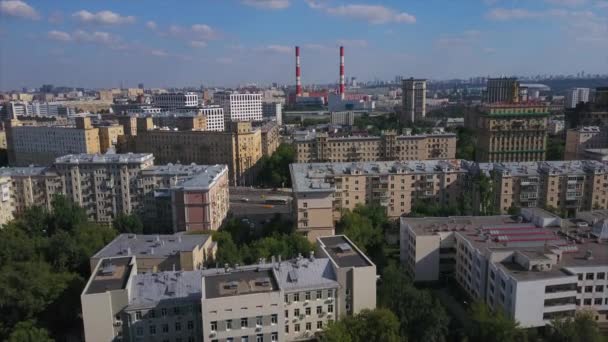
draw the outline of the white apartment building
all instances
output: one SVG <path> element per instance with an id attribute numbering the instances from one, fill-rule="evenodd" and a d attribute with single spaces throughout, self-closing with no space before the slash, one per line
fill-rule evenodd
<path id="1" fill-rule="evenodd" d="M 216 92 L 214 95 L 214 103 L 222 107 L 224 111 L 225 120 L 225 124 L 235 121 L 263 121 L 262 98 L 262 94 L 250 93 L 238 93 L 226 91 L 224 92 Z"/>
<path id="2" fill-rule="evenodd" d="M 302 341 L 315 339 L 315 333 L 323 330 L 328 323 L 343 316 L 356 314 L 364 309 L 373 309 L 376 305 L 376 267 L 345 235 L 321 238 L 315 254 L 284 261 L 280 257 L 251 266 L 227 265 L 223 268 L 189 271 L 171 271 L 156 273 L 140 273 L 135 255 L 101 259 L 96 266 L 81 296 L 86 342 L 163 340 L 189 342 L 213 342 L 217 341 L 250 342 Z"/>
<path id="3" fill-rule="evenodd" d="M 202 115 L 206 116 L 207 131 L 225 131 L 225 124 L 224 120 L 225 116 L 223 107 L 217 106 L 206 106 L 198 109 L 198 113 L 202 114 Z"/>
<path id="4" fill-rule="evenodd" d="M 402 262 L 416 282 L 435 281 L 445 277 L 454 277 L 459 285 L 473 298 L 483 301 L 493 309 L 500 310 L 524 327 L 537 327 L 546 325 L 553 319 L 565 316 L 572 316 L 577 310 L 586 309 L 594 311 L 597 321 L 608 321 L 608 289 L 607 285 L 608 271 L 608 226 L 603 219 L 591 228 L 558 217 L 539 208 L 523 208 L 520 219 L 509 216 L 420 218 L 401 218 L 400 249 Z"/>
<path id="5" fill-rule="evenodd" d="M 402 80 L 402 103 L 401 122 L 415 122 L 416 119 L 424 119 L 426 115 L 426 80 L 422 79 L 415 79 L 411 78 Z"/>
<path id="6" fill-rule="evenodd" d="M 567 91 L 565 101 L 565 107 L 569 109 L 575 108 L 577 104 L 581 102 L 585 103 L 589 102 L 590 88 L 572 88 Z"/>
<path id="7" fill-rule="evenodd" d="M 351 111 L 342 111 L 338 112 L 331 112 L 330 117 L 330 123 L 333 125 L 349 126 L 353 126 L 355 121 L 355 116 L 356 118 L 355 112 Z"/>
<path id="8" fill-rule="evenodd" d="M 199 103 L 199 98 L 198 94 L 191 92 L 184 93 L 169 93 L 157 94 L 153 96 L 153 104 L 158 107 L 165 109 L 170 109 L 188 107 L 197 107 Z"/>
<path id="9" fill-rule="evenodd" d="M 264 118 L 276 121 L 277 125 L 282 125 L 282 103 L 278 102 L 263 102 L 262 105 L 262 113 Z"/>

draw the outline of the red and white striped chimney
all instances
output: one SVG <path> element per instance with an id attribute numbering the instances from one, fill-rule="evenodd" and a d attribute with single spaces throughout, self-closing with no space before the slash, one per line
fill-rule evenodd
<path id="1" fill-rule="evenodd" d="M 339 93 L 342 99 L 344 99 L 345 95 L 345 84 L 344 63 L 344 47 L 340 45 L 340 78 Z"/>
<path id="2" fill-rule="evenodd" d="M 302 96 L 301 74 L 300 59 L 300 50 L 299 46 L 295 46 L 296 64 L 296 96 Z"/>

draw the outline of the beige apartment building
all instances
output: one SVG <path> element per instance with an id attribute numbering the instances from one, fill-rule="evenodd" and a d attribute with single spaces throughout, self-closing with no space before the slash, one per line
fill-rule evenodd
<path id="1" fill-rule="evenodd" d="M 606 131 L 601 129 L 599 126 L 585 126 L 573 129 L 569 129 L 566 131 L 565 160 L 576 160 L 587 159 L 585 150 L 590 149 L 602 149 L 608 147 L 608 135 Z"/>
<path id="2" fill-rule="evenodd" d="M 91 154 L 100 153 L 99 130 L 93 127 L 89 117 L 77 117 L 75 126 L 62 126 L 43 122 L 11 120 L 7 122 L 7 140 L 9 164 L 16 166 L 41 165 L 51 165 L 57 157 L 75 153 L 87 153 Z"/>
<path id="3" fill-rule="evenodd" d="M 506 214 L 511 207 L 519 208 L 532 207 L 550 207 L 571 215 L 581 210 L 602 209 L 608 208 L 608 167 L 601 162 L 588 160 L 581 161 L 555 161 L 515 163 L 478 164 L 479 170 L 491 178 L 495 195 L 494 202 L 500 213 Z"/>
<path id="4" fill-rule="evenodd" d="M 280 127 L 275 121 L 269 121 L 260 126 L 261 134 L 262 152 L 264 156 L 270 157 L 277 149 L 281 142 L 280 132 L 279 131 Z"/>
<path id="5" fill-rule="evenodd" d="M 296 150 L 296 162 L 301 163 L 328 162 L 363 162 L 399 160 L 403 161 L 410 160 L 453 159 L 456 153 L 456 134 L 447 133 L 408 135 L 398 135 L 394 132 L 385 132 L 380 136 L 368 136 L 330 137 L 325 133 L 311 133 L 303 138 L 294 141 L 294 146 Z"/>
<path id="6" fill-rule="evenodd" d="M 480 162 L 514 162 L 537 161 L 545 160 L 547 147 L 547 129 L 549 112 L 547 106 L 532 104 L 496 104 L 480 107 L 476 113 L 472 113 L 465 118 L 466 126 L 475 130 L 478 136 L 476 156 L 476 160 Z"/>
<path id="7" fill-rule="evenodd" d="M 138 271 L 142 273 L 149 272 L 153 273 L 173 270 L 190 271 L 202 269 L 206 262 L 213 259 L 217 250 L 217 243 L 213 241 L 210 235 L 202 234 L 185 234 L 180 233 L 172 235 L 153 235 L 131 234 L 121 234 L 90 258 L 91 273 L 102 259 L 118 257 L 135 256 Z"/>
<path id="8" fill-rule="evenodd" d="M 146 153 L 153 153 L 157 161 L 163 164 L 170 163 L 225 164 L 229 166 L 230 185 L 248 185 L 253 183 L 257 175 L 258 169 L 258 162 L 262 156 L 262 133 L 260 129 L 253 129 L 250 122 L 237 122 L 233 123 L 230 131 L 223 132 L 207 131 L 181 131 L 154 129 L 150 118 L 146 118 L 145 128 L 140 129 L 143 123 L 138 120 L 138 126 L 137 135 L 125 136 L 119 145 L 119 150 L 123 152 Z"/>
<path id="9" fill-rule="evenodd" d="M 415 200 L 430 200 L 446 206 L 456 206 L 461 200 L 468 172 L 462 160 L 372 162 L 358 163 L 336 163 L 290 164 L 292 181 L 294 213 L 297 230 L 313 241 L 320 236 L 333 235 L 335 222 L 339 220 L 343 209 L 353 210 L 358 204 L 378 204 L 384 207 L 389 218 L 397 218 L 403 214 L 409 213 Z"/>
<path id="10" fill-rule="evenodd" d="M 115 148 L 118 142 L 118 137 L 125 134 L 123 126 L 118 124 L 114 124 L 116 125 L 98 126 L 97 128 L 99 132 L 100 153 L 106 153 L 110 148 Z"/>
<path id="11" fill-rule="evenodd" d="M 184 342 L 245 341 L 311 341 L 331 322 L 345 316 L 357 314 L 362 310 L 376 308 L 376 266 L 345 235 L 319 238 L 317 250 L 306 257 L 302 256 L 284 261 L 280 257 L 249 266 L 230 265 L 220 268 L 190 271 L 180 270 L 155 273 L 140 273 L 137 256 L 124 256 L 100 259 L 81 295 L 86 342 L 127 340 L 132 341 L 148 341 L 160 338 L 172 341 L 180 340 Z"/>

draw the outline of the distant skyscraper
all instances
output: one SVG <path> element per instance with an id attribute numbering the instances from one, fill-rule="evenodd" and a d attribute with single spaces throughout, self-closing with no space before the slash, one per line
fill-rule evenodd
<path id="1" fill-rule="evenodd" d="M 423 119 L 426 115 L 426 80 L 422 79 L 415 79 L 411 78 L 402 80 L 402 95 L 403 99 L 402 102 L 403 106 L 400 120 L 402 123 L 407 122 L 413 122 L 417 119 Z"/>
<path id="2" fill-rule="evenodd" d="M 487 80 L 486 99 L 486 103 L 519 103 L 519 81 L 515 78 L 491 78 Z"/>
<path id="3" fill-rule="evenodd" d="M 144 89 L 144 84 L 143 83 L 139 83 L 138 86 L 139 89 Z"/>
<path id="4" fill-rule="evenodd" d="M 590 89 L 588 88 L 573 88 L 567 91 L 565 104 L 566 108 L 575 108 L 577 104 L 581 102 L 585 103 L 589 101 L 589 97 Z"/>

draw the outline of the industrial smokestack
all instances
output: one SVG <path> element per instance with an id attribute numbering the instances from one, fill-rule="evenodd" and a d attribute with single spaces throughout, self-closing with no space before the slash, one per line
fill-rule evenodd
<path id="1" fill-rule="evenodd" d="M 296 64 L 296 96 L 302 96 L 301 74 L 300 59 L 300 50 L 299 46 L 295 46 Z"/>
<path id="2" fill-rule="evenodd" d="M 340 45 L 340 78 L 339 93 L 342 99 L 344 99 L 345 95 L 345 84 L 344 63 L 344 47 Z"/>

